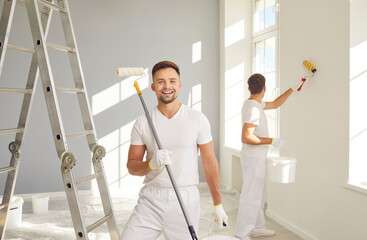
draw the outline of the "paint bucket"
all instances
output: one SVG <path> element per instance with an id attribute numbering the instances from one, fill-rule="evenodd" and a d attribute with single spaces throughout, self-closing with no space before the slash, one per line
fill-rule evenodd
<path id="1" fill-rule="evenodd" d="M 23 198 L 19 197 L 12 197 L 12 201 L 10 203 L 7 220 L 7 224 L 6 225 L 7 229 L 12 229 L 16 228 L 20 226 L 22 222 L 22 206 L 24 203 Z"/>
<path id="2" fill-rule="evenodd" d="M 45 214 L 48 212 L 48 208 L 49 196 L 47 195 L 36 195 L 32 196 L 32 205 L 33 213 L 38 214 Z"/>
<path id="3" fill-rule="evenodd" d="M 268 158 L 267 167 L 268 165 L 268 177 L 272 182 L 281 183 L 292 183 L 295 181 L 296 165 L 296 159 L 294 156 L 293 152 L 287 147 L 285 148 L 289 150 L 288 151 L 292 153 L 292 157 L 287 156 L 271 157 Z"/>

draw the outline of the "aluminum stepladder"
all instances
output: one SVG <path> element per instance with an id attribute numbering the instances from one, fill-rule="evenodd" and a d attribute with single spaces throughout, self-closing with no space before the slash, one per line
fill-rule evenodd
<path id="1" fill-rule="evenodd" d="M 16 133 L 15 141 L 9 144 L 9 149 L 12 155 L 9 167 L 0 168 L 0 173 L 8 173 L 2 201 L 0 208 L 0 239 L 4 239 L 6 222 L 9 209 L 9 204 L 13 195 L 20 161 L 20 150 L 27 127 L 29 113 L 31 109 L 35 89 L 39 73 L 41 79 L 53 136 L 58 156 L 61 160 L 61 172 L 66 194 L 77 239 L 89 239 L 87 234 L 106 222 L 111 240 L 119 239 L 119 235 L 107 181 L 105 175 L 102 159 L 106 153 L 104 147 L 98 145 L 86 90 L 84 86 L 84 78 L 77 48 L 67 0 L 43 0 L 4 0 L 4 4 L 0 22 L 0 75 L 2 69 L 7 48 L 33 53 L 26 88 L 20 89 L 0 88 L 0 92 L 17 93 L 24 94 L 22 106 L 17 128 L 0 130 L 0 134 Z M 77 185 L 96 179 L 104 212 L 104 216 L 89 226 L 85 225 L 77 190 Z M 65 134 L 60 113 L 56 92 L 63 93 L 73 93 L 77 95 L 84 126 L 84 131 L 69 134 Z M 68 151 L 67 138 L 85 136 L 92 154 L 92 161 L 95 173 L 75 181 L 72 169 L 76 162 L 75 156 Z M 26 7 L 34 45 L 34 50 L 8 44 L 8 40 L 15 9 L 17 3 Z M 68 52 L 72 73 L 74 78 L 75 88 L 56 88 L 51 70 L 47 47 Z M 53 10 L 59 12 L 64 33 L 66 46 L 61 46 L 57 44 L 46 42 L 50 22 Z"/>

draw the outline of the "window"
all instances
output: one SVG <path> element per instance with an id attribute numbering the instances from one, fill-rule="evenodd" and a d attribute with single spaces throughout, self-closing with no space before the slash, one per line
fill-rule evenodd
<path id="1" fill-rule="evenodd" d="M 254 0 L 253 27 L 253 69 L 254 73 L 259 73 L 264 75 L 266 79 L 266 91 L 263 101 L 273 101 L 279 94 L 277 71 L 278 45 L 277 41 L 278 21 L 278 5 L 276 0 Z M 269 135 L 273 137 L 278 137 L 278 110 L 267 110 L 266 113 L 268 121 Z"/>
<path id="2" fill-rule="evenodd" d="M 350 109 L 349 118 L 350 116 L 349 127 L 349 178 L 348 183 L 361 189 L 367 190 L 367 174 L 366 176 L 367 164 L 365 150 L 367 139 L 367 112 L 364 110 L 367 103 L 366 91 L 367 87 L 367 31 L 364 27 L 363 23 L 367 21 L 366 10 L 367 12 L 367 1 L 360 1 L 351 1 L 350 4 Z"/>
<path id="3" fill-rule="evenodd" d="M 256 33 L 260 33 L 264 31 L 271 30 L 277 28 L 277 13 L 278 5 L 275 0 L 255 0 L 254 2 L 253 27 L 253 32 Z"/>

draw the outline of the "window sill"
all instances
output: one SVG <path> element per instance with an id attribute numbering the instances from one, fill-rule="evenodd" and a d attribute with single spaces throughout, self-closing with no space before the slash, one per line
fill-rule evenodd
<path id="1" fill-rule="evenodd" d="M 365 185 L 354 183 L 347 182 L 342 185 L 345 187 L 356 191 L 367 195 L 367 186 Z"/>

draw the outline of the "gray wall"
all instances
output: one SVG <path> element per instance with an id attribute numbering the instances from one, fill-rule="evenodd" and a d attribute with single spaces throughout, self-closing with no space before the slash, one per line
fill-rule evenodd
<path id="1" fill-rule="evenodd" d="M 180 101 L 187 105 L 193 85 L 201 84 L 201 109 L 211 123 L 216 152 L 218 157 L 219 129 L 219 1 L 207 0 L 153 0 L 111 0 L 107 1 L 87 0 L 72 1 L 69 2 L 76 37 L 90 101 L 92 103 L 93 96 L 123 80 L 116 77 L 116 68 L 137 66 L 147 68 L 149 72 L 154 64 L 161 60 L 172 60 L 180 66 L 183 85 L 180 95 Z M 31 193 L 63 190 L 60 172 L 60 162 L 56 153 L 40 81 L 36 91 L 25 141 L 23 146 L 21 164 L 15 193 Z M 95 115 L 94 119 L 98 137 L 102 138 L 127 124 L 143 113 L 139 99 L 134 95 Z M 8 50 L 0 82 L 0 87 L 25 87 L 31 56 L 26 53 L 20 53 Z M 10 94 L 0 94 L 0 128 L 16 128 L 22 95 L 14 96 Z M 32 43 L 26 12 L 23 6 L 17 6 L 9 43 L 31 47 Z M 66 133 L 82 130 L 76 97 L 61 95 L 59 99 Z M 50 59 L 57 87 L 72 87 L 71 75 L 66 54 L 50 50 Z M 77 178 L 87 175 L 91 170 L 90 156 L 85 139 L 81 138 L 69 141 L 69 150 L 75 154 L 78 160 L 74 170 Z M 6 166 L 11 158 L 6 146 L 15 137 L 12 135 L 0 135 L 0 166 Z M 64 43 L 59 16 L 55 13 L 52 20 L 49 40 L 60 44 Z M 192 64 L 192 44 L 201 41 L 201 60 Z M 142 91 L 149 109 L 156 105 L 156 98 L 151 90 L 146 89 Z M 125 168 L 126 160 L 119 156 L 126 156 L 125 152 L 118 156 L 119 169 Z M 0 177 L 0 189 L 2 193 L 5 178 L 3 173 Z M 80 189 L 89 189 L 90 185 L 81 185 Z M 201 180 L 205 180 L 201 168 Z M 109 178 L 110 182 L 119 180 Z M 0 5 L 2 10 L 3 0 L 1 0 Z"/>

